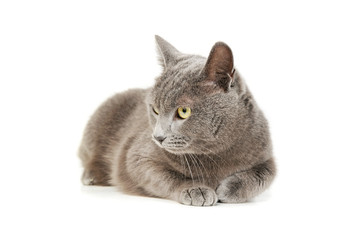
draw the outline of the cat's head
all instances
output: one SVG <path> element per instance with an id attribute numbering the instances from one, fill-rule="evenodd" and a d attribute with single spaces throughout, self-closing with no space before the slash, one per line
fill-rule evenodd
<path id="1" fill-rule="evenodd" d="M 214 45 L 207 59 L 203 57 L 195 55 L 183 54 L 166 41 L 160 37 L 156 36 L 157 47 L 160 58 L 160 62 L 163 67 L 163 72 L 158 78 L 147 99 L 150 122 L 153 130 L 152 139 L 157 145 L 175 154 L 194 153 L 216 153 L 222 150 L 229 148 L 236 136 L 238 128 L 243 126 L 236 123 L 241 120 L 239 110 L 239 103 L 240 93 L 245 91 L 244 85 L 239 82 L 234 68 L 232 51 L 225 43 L 219 42 Z"/>

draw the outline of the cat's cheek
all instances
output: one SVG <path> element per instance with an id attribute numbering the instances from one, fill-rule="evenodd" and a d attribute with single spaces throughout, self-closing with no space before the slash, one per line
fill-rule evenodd
<path id="1" fill-rule="evenodd" d="M 151 114 L 149 114 L 149 117 L 148 117 L 151 129 L 154 129 L 157 121 L 155 116 L 154 116 Z"/>
<path id="2" fill-rule="evenodd" d="M 171 124 L 171 130 L 173 133 L 177 132 L 178 127 L 176 121 L 173 121 Z"/>
<path id="3" fill-rule="evenodd" d="M 171 131 L 174 133 L 179 133 L 181 134 L 185 131 L 183 131 L 185 127 L 185 120 L 178 119 L 174 119 L 171 124 Z"/>
<path id="4" fill-rule="evenodd" d="M 196 135 L 197 136 L 198 136 L 198 132 L 196 126 L 195 128 L 195 123 L 194 123 L 188 119 L 189 120 L 178 120 L 173 129 L 171 127 L 171 130 L 175 133 L 177 133 L 186 137 L 190 139 L 194 139 Z"/>

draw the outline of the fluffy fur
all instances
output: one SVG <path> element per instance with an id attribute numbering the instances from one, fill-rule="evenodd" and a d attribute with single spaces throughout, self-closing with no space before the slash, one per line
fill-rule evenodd
<path id="1" fill-rule="evenodd" d="M 136 89 L 116 94 L 101 105 L 91 118 L 86 128 L 79 152 L 84 168 L 82 182 L 88 185 L 114 185 L 126 193 L 147 196 L 171 199 L 187 205 L 205 206 L 214 205 L 217 201 L 232 203 L 245 202 L 265 190 L 271 183 L 275 175 L 275 166 L 272 153 L 272 147 L 267 122 L 243 80 L 234 68 L 232 51 L 225 43 L 219 42 L 214 45 L 207 59 L 200 56 L 184 54 L 160 37 L 156 36 L 157 47 L 163 71 L 151 89 Z M 191 116 L 186 119 L 179 118 L 176 112 L 179 107 L 191 107 Z M 154 110 L 158 110 L 158 115 Z"/>

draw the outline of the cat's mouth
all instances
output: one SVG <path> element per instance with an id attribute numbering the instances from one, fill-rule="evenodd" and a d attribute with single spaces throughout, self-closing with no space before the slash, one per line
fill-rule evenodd
<path id="1" fill-rule="evenodd" d="M 172 137 L 168 138 L 168 137 L 162 141 L 158 141 L 154 138 L 151 139 L 160 147 L 172 153 L 178 154 L 185 153 L 188 148 L 190 144 L 188 143 L 190 142 L 189 138 L 183 137 Z"/>
<path id="2" fill-rule="evenodd" d="M 186 146 L 177 146 L 179 147 L 171 146 L 161 146 L 162 148 L 171 153 L 178 154 L 183 154 L 187 152 L 186 150 L 188 149 L 188 144 L 184 145 Z"/>

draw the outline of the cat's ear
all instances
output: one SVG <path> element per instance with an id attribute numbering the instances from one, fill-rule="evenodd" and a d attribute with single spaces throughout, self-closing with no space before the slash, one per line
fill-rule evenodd
<path id="1" fill-rule="evenodd" d="M 177 57 L 180 53 L 178 50 L 165 40 L 159 36 L 157 35 L 155 35 L 156 42 L 157 44 L 157 48 L 159 56 L 160 64 L 165 68 L 171 65 L 175 64 Z"/>
<path id="2" fill-rule="evenodd" d="M 217 42 L 212 48 L 208 58 L 205 66 L 202 72 L 205 77 L 205 80 L 208 85 L 214 85 L 220 88 L 226 92 L 234 85 L 234 78 L 235 72 L 233 60 L 233 55 L 231 50 L 229 46 L 222 42 Z"/>

